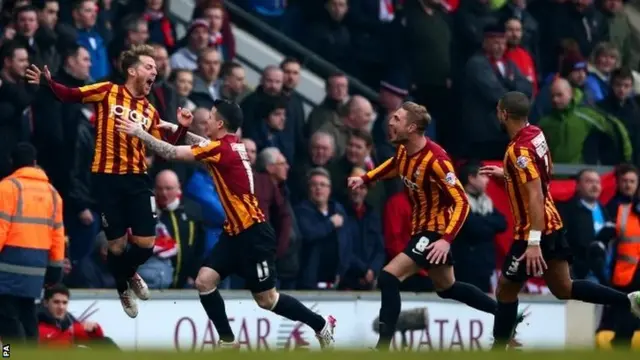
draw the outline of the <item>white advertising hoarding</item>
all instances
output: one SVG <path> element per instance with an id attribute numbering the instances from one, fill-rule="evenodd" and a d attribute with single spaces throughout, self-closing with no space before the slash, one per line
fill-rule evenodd
<path id="1" fill-rule="evenodd" d="M 217 340 L 217 334 L 197 299 L 161 299 L 139 302 L 139 316 L 133 320 L 124 313 L 117 299 L 71 299 L 69 311 L 75 316 L 85 320 L 99 322 L 106 335 L 110 337 L 121 347 L 143 349 L 151 348 L 184 351 L 204 351 L 212 349 Z M 408 300 L 403 302 L 403 310 L 426 307 L 428 316 L 427 330 L 411 332 L 407 338 L 411 350 L 481 350 L 490 347 L 493 316 L 478 311 L 459 303 L 447 301 L 424 301 Z M 226 300 L 226 309 L 238 341 L 248 350 L 290 349 L 304 347 L 317 348 L 318 344 L 311 329 L 304 325 L 290 321 L 270 312 L 258 308 L 250 297 L 242 299 L 237 298 Z M 379 312 L 379 301 L 354 299 L 303 301 L 306 305 L 324 316 L 333 315 L 337 319 L 336 346 L 344 348 L 364 348 L 373 346 L 378 338 L 373 329 L 373 322 Z M 525 321 L 518 329 L 518 339 L 527 347 L 557 348 L 566 346 L 566 307 L 564 303 L 524 302 L 519 306 L 529 314 Z M 400 343 L 398 335 L 395 342 Z"/>

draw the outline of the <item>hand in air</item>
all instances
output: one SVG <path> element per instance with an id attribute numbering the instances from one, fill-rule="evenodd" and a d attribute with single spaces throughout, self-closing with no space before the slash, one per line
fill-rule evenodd
<path id="1" fill-rule="evenodd" d="M 443 239 L 434 242 L 428 245 L 426 249 L 430 250 L 426 258 L 429 262 L 436 265 L 445 263 L 450 249 L 450 243 Z"/>
<path id="2" fill-rule="evenodd" d="M 28 83 L 36 85 L 40 84 L 40 80 L 42 75 L 44 74 L 46 80 L 51 82 L 51 74 L 49 70 L 47 65 L 44 66 L 44 72 L 39 69 L 36 65 L 32 64 L 26 69 L 25 76 Z"/>
<path id="3" fill-rule="evenodd" d="M 124 120 L 116 117 L 116 129 L 121 132 L 125 133 L 132 136 L 138 136 L 141 131 L 144 132 L 144 130 L 141 123 L 130 120 Z"/>
<path id="4" fill-rule="evenodd" d="M 492 177 L 500 178 L 504 177 L 504 172 L 503 168 L 498 166 L 492 165 L 488 165 L 480 168 L 478 172 L 479 175 L 484 175 Z"/>
<path id="5" fill-rule="evenodd" d="M 351 189 L 355 189 L 361 186 L 363 186 L 364 182 L 362 178 L 360 177 L 349 177 L 348 180 L 348 188 Z"/>
<path id="6" fill-rule="evenodd" d="M 526 260 L 527 275 L 532 276 L 538 276 L 544 273 L 547 268 L 547 265 L 544 259 L 539 245 L 531 245 L 527 247 L 525 253 L 517 260 L 519 261 Z"/>
<path id="7" fill-rule="evenodd" d="M 193 116 L 192 112 L 187 109 L 182 108 L 178 108 L 177 115 L 178 122 L 184 127 L 190 127 L 193 120 Z"/>

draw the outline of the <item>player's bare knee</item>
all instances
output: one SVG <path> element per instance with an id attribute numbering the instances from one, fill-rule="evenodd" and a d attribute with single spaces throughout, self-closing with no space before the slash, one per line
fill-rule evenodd
<path id="1" fill-rule="evenodd" d="M 120 255 L 124 252 L 126 248 L 127 242 L 126 236 L 113 240 L 108 241 L 108 251 L 113 254 L 116 255 Z"/>
<path id="2" fill-rule="evenodd" d="M 138 246 L 142 248 L 150 248 L 154 246 L 155 242 L 155 237 L 148 237 L 134 236 L 130 236 L 130 241 Z"/>
<path id="3" fill-rule="evenodd" d="M 435 290 L 439 295 L 449 289 L 453 286 L 455 282 L 455 278 L 452 266 L 438 266 L 430 270 L 429 275 Z"/>
<path id="4" fill-rule="evenodd" d="M 275 306 L 279 297 L 279 295 L 275 288 L 269 290 L 258 293 L 253 293 L 252 295 L 257 305 L 261 308 L 267 310 L 272 310 Z"/>
<path id="5" fill-rule="evenodd" d="M 195 280 L 195 286 L 197 290 L 201 293 L 207 293 L 211 292 L 215 290 L 219 282 L 219 276 L 215 270 L 208 268 L 204 267 L 200 269 L 200 270 Z"/>

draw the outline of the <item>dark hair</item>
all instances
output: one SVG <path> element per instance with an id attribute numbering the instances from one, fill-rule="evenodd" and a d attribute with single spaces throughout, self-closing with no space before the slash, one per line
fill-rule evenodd
<path id="1" fill-rule="evenodd" d="M 193 75 L 193 71 L 188 69 L 182 68 L 175 68 L 177 69 L 173 69 L 168 79 L 169 82 L 173 82 L 176 80 L 179 73 L 188 73 Z"/>
<path id="2" fill-rule="evenodd" d="M 68 59 L 69 57 L 73 57 L 77 56 L 80 49 L 86 49 L 84 46 L 73 43 L 71 43 L 64 47 L 61 52 L 62 58 L 64 60 Z"/>
<path id="3" fill-rule="evenodd" d="M 61 294 L 70 297 L 70 292 L 68 288 L 65 285 L 61 284 L 57 284 L 52 286 L 45 289 L 44 294 L 44 300 L 49 300 L 54 296 L 57 294 Z"/>
<path id="4" fill-rule="evenodd" d="M 46 6 L 46 4 L 54 2 L 58 4 L 60 0 L 34 0 L 31 2 L 34 7 L 41 11 L 42 10 L 44 10 Z"/>
<path id="5" fill-rule="evenodd" d="M 530 111 L 530 101 L 528 97 L 523 93 L 515 91 L 511 91 L 502 96 L 499 103 L 501 109 L 505 110 L 509 116 L 518 119 L 526 119 Z"/>
<path id="6" fill-rule="evenodd" d="M 292 63 L 293 63 L 297 64 L 301 66 L 301 61 L 294 57 L 286 57 L 280 64 L 280 68 L 284 70 L 284 67 L 289 64 Z"/>
<path id="7" fill-rule="evenodd" d="M 148 45 L 136 45 L 124 51 L 120 54 L 121 70 L 124 74 L 130 68 L 138 64 L 141 56 L 148 56 L 153 58 L 155 54 L 155 50 L 152 46 Z"/>
<path id="8" fill-rule="evenodd" d="M 27 50 L 26 46 L 14 40 L 13 40 L 3 44 L 0 48 L 0 56 L 3 63 L 5 59 L 10 58 L 12 59 L 15 55 L 15 51 L 19 49 L 22 49 Z M 0 64 L 1 68 L 3 64 Z"/>
<path id="9" fill-rule="evenodd" d="M 147 20 L 143 17 L 137 14 L 129 14 L 131 15 L 126 15 L 122 21 L 122 30 L 124 30 L 124 33 L 132 32 L 137 32 L 139 27 L 141 23 L 147 23 Z"/>
<path id="10" fill-rule="evenodd" d="M 640 176 L 640 172 L 636 166 L 629 164 L 620 164 L 622 165 L 618 165 L 615 169 L 615 175 L 616 179 L 618 179 L 625 175 L 629 173 L 634 173 L 638 176 Z"/>
<path id="11" fill-rule="evenodd" d="M 628 67 L 622 67 L 612 71 L 610 78 L 610 83 L 612 84 L 617 80 L 626 80 L 628 79 L 632 81 L 633 84 L 634 80 L 632 72 Z"/>
<path id="12" fill-rule="evenodd" d="M 328 86 L 330 80 L 333 78 L 340 77 L 347 77 L 347 75 L 346 74 L 342 72 L 336 71 L 337 72 L 333 72 L 328 75 L 325 80 L 325 81 Z"/>
<path id="13" fill-rule="evenodd" d="M 27 142 L 22 142 L 17 144 L 11 152 L 11 158 L 12 168 L 14 171 L 20 168 L 29 166 L 33 166 L 36 164 L 37 154 L 36 148 L 31 144 Z"/>
<path id="14" fill-rule="evenodd" d="M 220 76 L 223 80 L 224 79 L 232 74 L 233 70 L 234 70 L 238 68 L 244 68 L 239 63 L 232 61 L 227 61 L 229 62 L 225 62 L 221 65 L 220 72 Z"/>
<path id="15" fill-rule="evenodd" d="M 366 146 L 370 147 L 369 146 L 373 145 L 373 138 L 371 134 L 367 131 L 360 129 L 351 129 L 349 132 L 349 138 L 353 137 L 356 138 L 361 139 L 365 141 Z"/>
<path id="16" fill-rule="evenodd" d="M 243 115 L 242 111 L 240 107 L 237 103 L 231 102 L 227 100 L 222 99 L 218 99 L 214 101 L 214 106 L 217 110 L 217 114 L 221 117 L 225 127 L 227 131 L 231 132 L 235 132 L 242 126 L 243 120 Z"/>
<path id="17" fill-rule="evenodd" d="M 78 0 L 74 1 L 72 6 L 72 10 L 78 10 L 83 6 L 85 2 L 87 2 L 98 3 L 94 0 Z"/>
<path id="18" fill-rule="evenodd" d="M 27 5 L 19 7 L 13 10 L 13 18 L 14 22 L 17 22 L 18 17 L 20 13 L 26 12 L 33 11 L 31 12 L 37 13 L 37 9 L 38 10 L 35 6 L 31 5 Z"/>
<path id="19" fill-rule="evenodd" d="M 470 176 L 477 176 L 482 165 L 479 161 L 473 160 L 469 160 L 461 166 L 458 171 L 460 180 L 463 186 L 468 185 Z"/>

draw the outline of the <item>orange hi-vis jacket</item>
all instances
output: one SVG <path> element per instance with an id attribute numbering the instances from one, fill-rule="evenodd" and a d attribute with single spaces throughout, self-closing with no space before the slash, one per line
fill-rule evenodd
<path id="1" fill-rule="evenodd" d="M 640 259 L 640 217 L 632 208 L 633 204 L 625 204 L 619 206 L 616 222 L 616 229 L 619 240 L 617 246 L 612 278 L 612 285 L 619 287 L 628 286 L 633 280 L 637 270 Z"/>
<path id="2" fill-rule="evenodd" d="M 65 243 L 63 221 L 63 207 L 62 200 L 53 186 L 49 183 L 47 175 L 41 169 L 34 167 L 22 167 L 0 182 L 0 294 L 34 298 L 40 297 L 47 266 L 63 266 Z"/>

